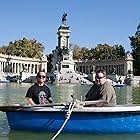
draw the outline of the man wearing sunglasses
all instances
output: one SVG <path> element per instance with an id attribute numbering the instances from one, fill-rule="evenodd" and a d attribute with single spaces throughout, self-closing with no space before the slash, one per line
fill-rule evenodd
<path id="1" fill-rule="evenodd" d="M 46 73 L 43 71 L 39 71 L 37 74 L 36 79 L 36 83 L 29 88 L 25 97 L 26 97 L 28 104 L 31 105 L 43 104 L 52 103 L 52 99 L 50 89 L 49 90 L 48 86 L 45 85 L 46 77 Z"/>
<path id="2" fill-rule="evenodd" d="M 95 81 L 93 85 L 85 96 L 87 98 L 84 100 L 89 101 L 93 101 L 91 100 L 95 101 L 93 100 L 102 101 L 98 103 L 94 106 L 105 106 L 103 105 L 107 104 L 111 106 L 117 105 L 116 104 L 116 96 L 114 88 L 111 84 L 107 79 L 107 76 L 105 70 L 101 69 L 98 69 L 96 72 Z"/>

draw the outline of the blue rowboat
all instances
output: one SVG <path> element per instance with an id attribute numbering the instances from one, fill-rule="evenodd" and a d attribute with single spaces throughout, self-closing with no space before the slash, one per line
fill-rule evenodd
<path id="1" fill-rule="evenodd" d="M 122 105 L 118 105 L 114 107 L 110 106 L 106 107 L 92 107 L 74 106 L 69 119 L 63 129 L 63 132 L 78 133 L 82 133 L 103 134 L 123 134 L 127 133 L 132 134 L 140 133 L 140 105 L 128 105 L 120 106 Z M 38 131 L 57 132 L 60 128 L 66 119 L 67 114 L 69 109 L 67 105 L 63 104 L 60 104 L 56 105 L 36 106 L 30 107 L 32 106 L 0 106 L 0 110 L 6 112 L 10 128 L 14 130 L 21 130 Z"/>

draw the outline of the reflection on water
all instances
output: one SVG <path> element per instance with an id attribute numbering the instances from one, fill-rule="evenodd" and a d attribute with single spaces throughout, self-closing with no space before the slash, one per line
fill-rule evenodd
<path id="1" fill-rule="evenodd" d="M 75 97 L 80 100 L 82 99 L 80 98 L 84 98 L 85 95 L 88 90 L 89 90 L 90 86 L 86 85 L 88 86 L 84 86 L 73 84 L 59 84 L 57 85 L 49 85 L 50 88 L 52 92 L 53 96 L 54 102 L 70 102 L 72 100 L 71 95 L 77 96 Z"/>
<path id="2" fill-rule="evenodd" d="M 0 113 L 0 140 L 44 140 L 44 139 L 48 140 L 54 136 L 54 133 L 47 133 L 49 132 L 43 133 L 28 132 L 18 131 L 10 131 L 5 113 L 1 112 Z M 56 84 L 51 84 L 47 86 L 49 86 L 52 93 L 53 98 L 54 102 L 69 102 L 72 100 L 71 95 L 75 95 L 77 99 L 81 100 L 81 97 L 84 101 L 84 97 L 87 92 L 90 88 L 92 86 L 88 85 L 84 85 L 66 84 L 54 85 Z M 25 104 L 25 94 L 27 90 L 31 85 L 32 84 L 24 83 L 19 84 L 15 83 L 7 83 L 9 84 L 4 83 L 0 83 L 0 105 L 5 105 L 9 104 L 9 105 L 14 103 Z M 100 139 L 107 140 L 116 140 L 120 139 L 127 140 L 136 140 L 140 139 L 140 135 L 89 135 L 83 134 L 85 135 L 74 134 L 70 134 L 64 133 L 66 134 L 61 133 L 57 138 L 57 140 L 85 140 L 102 140 Z M 120 104 L 132 104 L 132 103 L 136 104 L 140 103 L 140 88 L 139 86 L 135 87 L 131 86 L 126 86 L 128 87 L 115 88 L 117 97 L 117 103 Z"/>
<path id="3" fill-rule="evenodd" d="M 132 94 L 132 87 L 130 86 L 126 86 L 128 87 L 120 87 L 122 88 L 119 87 L 115 88 L 117 93 L 117 103 L 120 104 L 132 104 L 133 103 Z"/>
<path id="4" fill-rule="evenodd" d="M 121 139 L 126 140 L 138 140 L 140 139 L 140 135 L 136 134 L 138 135 L 100 135 L 78 134 L 63 133 L 61 132 L 59 136 L 55 139 L 58 140 L 123 140 Z M 50 133 L 48 132 L 44 133 L 26 132 L 14 131 L 10 131 L 10 133 L 8 135 L 9 140 L 40 140 L 38 139 L 43 140 L 49 140 L 55 135 L 54 133 Z"/>
<path id="5" fill-rule="evenodd" d="M 121 87 L 115 88 L 116 89 L 117 101 L 118 104 L 140 104 L 140 93 L 139 95 L 140 91 L 140 86 L 125 86 L 127 87 L 123 87 L 119 88 Z"/>
<path id="6" fill-rule="evenodd" d="M 75 95 L 76 98 L 80 100 L 82 99 L 83 100 L 85 99 L 85 95 L 88 91 L 90 89 L 91 85 L 85 85 L 67 84 L 62 84 L 54 85 L 56 84 L 51 84 L 47 86 L 49 86 L 52 93 L 53 98 L 54 102 L 69 102 L 72 100 L 71 95 Z M 12 104 L 14 103 L 25 104 L 25 95 L 27 91 L 27 89 L 32 85 L 28 83 L 23 83 L 19 84 L 15 83 L 3 83 L 5 84 L 0 83 L 0 104 Z M 140 88 L 139 86 L 135 87 L 129 86 L 125 86 L 127 87 L 117 87 L 115 88 L 117 97 L 117 103 L 120 104 L 129 104 L 136 103 L 136 104 L 140 103 Z"/>
<path id="7" fill-rule="evenodd" d="M 32 84 L 28 84 L 22 83 L 23 84 L 11 83 L 0 83 L 0 104 L 3 104 L 4 105 L 18 103 L 23 104 L 25 103 L 25 99 L 24 96 L 25 98 L 25 93 L 27 90 L 27 88 Z"/>
<path id="8" fill-rule="evenodd" d="M 10 129 L 9 128 L 7 120 L 6 115 L 4 112 L 0 112 L 0 140 L 8 140 L 7 134 L 8 135 Z"/>

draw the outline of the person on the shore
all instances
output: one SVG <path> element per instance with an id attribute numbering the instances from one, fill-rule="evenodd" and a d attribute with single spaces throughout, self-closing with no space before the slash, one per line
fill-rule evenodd
<path id="1" fill-rule="evenodd" d="M 98 69 L 96 72 L 95 81 L 93 85 L 85 96 L 87 98 L 84 100 L 88 101 L 92 101 L 96 100 L 97 101 L 102 101 L 94 105 L 97 106 L 103 106 L 107 104 L 111 106 L 115 106 L 116 104 L 116 94 L 114 88 L 111 84 L 111 83 L 107 81 L 107 76 L 105 70 L 101 69 Z M 105 102 L 107 103 L 102 103 Z"/>
<path id="2" fill-rule="evenodd" d="M 27 92 L 25 98 L 26 98 L 29 105 L 33 105 L 42 104 L 52 103 L 53 102 L 52 99 L 51 93 L 49 88 L 46 84 L 45 86 L 46 77 L 46 73 L 44 71 L 40 71 L 37 73 L 36 80 L 37 80 L 35 84 L 30 87 Z"/>

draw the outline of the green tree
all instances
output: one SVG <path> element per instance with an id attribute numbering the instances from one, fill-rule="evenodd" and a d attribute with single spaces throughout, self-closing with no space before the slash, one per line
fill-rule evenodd
<path id="1" fill-rule="evenodd" d="M 134 74 L 136 75 L 140 75 L 140 22 L 139 25 L 138 24 L 136 32 L 134 36 L 129 37 L 131 46 L 132 46 L 132 53 L 134 60 Z"/>
<path id="2" fill-rule="evenodd" d="M 103 60 L 114 59 L 123 58 L 125 55 L 125 50 L 123 46 L 121 45 L 117 45 L 111 46 L 107 44 L 99 44 L 94 48 L 90 48 L 92 49 L 84 48 L 86 47 L 81 48 L 77 45 L 74 46 L 73 53 L 73 58 L 79 60 L 77 59 L 83 60 L 87 60 L 85 59 L 92 60 L 92 59 L 99 60 Z"/>
<path id="3" fill-rule="evenodd" d="M 121 45 L 114 45 L 113 48 L 112 54 L 113 58 L 119 59 L 117 58 L 123 58 L 125 55 L 126 54 L 125 51 L 124 47 Z"/>
<path id="4" fill-rule="evenodd" d="M 0 53 L 5 54 L 6 54 L 7 46 L 2 46 L 0 49 Z"/>
<path id="5" fill-rule="evenodd" d="M 77 45 L 74 45 L 70 47 L 74 47 L 72 48 L 73 52 L 73 59 L 76 60 L 80 60 L 81 59 L 82 61 L 83 55 L 81 52 L 81 48 Z"/>
<path id="6" fill-rule="evenodd" d="M 88 59 L 90 60 L 95 59 L 95 50 L 96 49 L 92 48 L 88 51 Z"/>
<path id="7" fill-rule="evenodd" d="M 9 42 L 9 45 L 8 46 L 4 46 L 0 48 L 0 52 L 8 55 L 12 55 L 25 57 L 36 58 L 41 58 L 42 54 L 44 50 L 44 46 L 36 40 L 35 39 L 29 40 L 25 38 L 21 39 L 23 40 L 17 40 L 13 43 L 14 42 Z"/>
<path id="8" fill-rule="evenodd" d="M 89 51 L 88 48 L 84 47 L 82 49 L 81 47 L 82 60 L 84 60 L 88 59 L 88 55 Z"/>
<path id="9" fill-rule="evenodd" d="M 98 44 L 95 48 L 95 59 L 98 60 L 106 60 L 111 58 L 112 57 L 113 47 L 108 45 L 109 44 L 105 44 L 101 45 L 103 44 Z"/>

